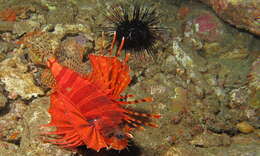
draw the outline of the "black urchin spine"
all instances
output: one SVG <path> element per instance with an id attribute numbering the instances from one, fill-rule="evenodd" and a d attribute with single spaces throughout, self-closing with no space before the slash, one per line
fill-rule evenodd
<path id="1" fill-rule="evenodd" d="M 124 7 L 121 5 L 117 7 L 112 8 L 111 15 L 106 17 L 114 24 L 114 31 L 116 31 L 117 35 L 117 44 L 121 44 L 120 43 L 123 37 L 125 38 L 125 42 L 124 49 L 129 52 L 132 53 L 137 54 L 145 51 L 152 55 L 154 55 L 155 51 L 154 50 L 154 46 L 155 42 L 160 38 L 159 32 L 163 29 L 156 26 L 159 22 L 159 18 L 158 16 L 155 8 L 146 8 L 137 3 L 133 3 L 135 4 L 129 10 L 128 7 Z"/>

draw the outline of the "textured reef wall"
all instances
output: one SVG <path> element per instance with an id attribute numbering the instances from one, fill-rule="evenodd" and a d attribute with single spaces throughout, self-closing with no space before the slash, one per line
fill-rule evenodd
<path id="1" fill-rule="evenodd" d="M 247 30 L 253 33 L 253 34 L 260 35 L 260 1 L 256 0 L 206 0 L 200 0 L 204 3 L 210 6 L 216 13 L 219 17 L 220 17 L 225 21 L 239 28 Z"/>
<path id="2" fill-rule="evenodd" d="M 134 130 L 132 138 L 127 149 L 120 151 L 102 149 L 98 152 L 82 147 L 75 150 L 65 149 L 46 142 L 44 137 L 38 132 L 49 130 L 39 126 L 50 122 L 50 115 L 48 109 L 50 105 L 49 90 L 45 84 L 52 83 L 48 73 L 42 74 L 46 69 L 44 62 L 50 57 L 54 55 L 58 57 L 61 64 L 70 68 L 79 73 L 84 74 L 91 71 L 87 54 L 96 53 L 103 47 L 107 48 L 112 38 L 107 31 L 105 38 L 102 39 L 100 28 L 109 28 L 113 26 L 105 17 L 110 9 L 120 1 L 94 0 L 69 0 L 65 1 L 55 0 L 28 0 L 24 1 L 10 0 L 0 0 L 0 151 L 0 155 L 7 156 L 76 156 L 80 155 L 103 156 L 123 156 L 127 155 L 146 156 L 184 156 L 191 155 L 195 156 L 222 155 L 258 155 L 260 151 L 260 126 L 259 122 L 260 106 L 260 40 L 254 35 L 259 35 L 259 1 L 255 0 L 244 1 L 240 0 L 200 0 L 208 5 L 197 1 L 181 0 L 167 0 L 161 1 L 149 0 L 143 1 L 146 7 L 154 6 L 160 14 L 160 22 L 159 27 L 163 28 L 159 41 L 155 43 L 155 57 L 132 56 L 128 63 L 131 69 L 131 75 L 132 81 L 124 94 L 135 94 L 134 98 L 130 97 L 129 101 L 145 97 L 153 97 L 154 102 L 127 106 L 131 110 L 147 113 L 160 113 L 162 117 L 155 121 L 160 128 L 145 127 L 145 130 Z M 82 59 L 79 53 L 83 53 L 85 60 Z M 238 27 L 249 31 L 242 31 Z"/>

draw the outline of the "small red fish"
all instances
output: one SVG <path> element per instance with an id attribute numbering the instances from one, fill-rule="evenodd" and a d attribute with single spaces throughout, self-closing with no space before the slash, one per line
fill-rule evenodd
<path id="1" fill-rule="evenodd" d="M 130 55 L 126 55 L 125 61 L 120 61 L 117 56 L 120 55 L 124 42 L 124 38 L 116 56 L 101 56 L 92 54 L 88 55 L 91 62 L 92 72 L 83 76 L 76 72 L 59 64 L 55 58 L 49 59 L 47 64 L 55 78 L 55 87 L 53 92 L 51 95 L 51 105 L 48 112 L 51 114 L 51 122 L 44 126 L 51 126 L 56 127 L 56 131 L 43 133 L 50 135 L 58 135 L 59 139 L 47 140 L 51 143 L 60 145 L 66 148 L 75 148 L 82 145 L 86 145 L 87 147 L 98 151 L 103 148 L 110 148 L 118 150 L 121 150 L 127 147 L 128 141 L 132 136 L 129 132 L 135 128 L 142 128 L 142 125 L 157 127 L 157 125 L 153 123 L 136 119 L 138 116 L 145 117 L 160 118 L 160 115 L 147 114 L 134 112 L 126 109 L 123 106 L 127 104 L 133 104 L 141 102 L 152 102 L 151 97 L 133 101 L 122 101 L 127 97 L 132 97 L 132 95 L 125 96 L 121 96 L 121 94 L 129 84 L 131 80 L 129 72 L 130 70 L 127 61 Z M 110 53 L 111 53 L 114 45 L 116 36 L 114 35 Z"/>

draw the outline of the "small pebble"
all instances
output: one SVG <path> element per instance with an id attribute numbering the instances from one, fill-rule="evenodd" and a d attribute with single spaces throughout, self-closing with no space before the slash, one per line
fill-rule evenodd
<path id="1" fill-rule="evenodd" d="M 240 132 L 245 133 L 250 133 L 254 131 L 254 129 L 251 125 L 246 122 L 241 122 L 236 125 L 236 126 Z"/>

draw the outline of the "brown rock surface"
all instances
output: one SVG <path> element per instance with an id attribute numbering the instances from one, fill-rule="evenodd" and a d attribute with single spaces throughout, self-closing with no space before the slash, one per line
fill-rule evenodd
<path id="1" fill-rule="evenodd" d="M 245 29 L 257 35 L 260 35 L 260 19 L 259 21 L 260 13 L 260 1 L 258 0 L 245 0 L 247 1 L 239 0 L 200 0 L 204 3 L 208 5 L 213 8 L 213 9 L 222 19 L 231 24 L 236 26 L 238 28 Z"/>

